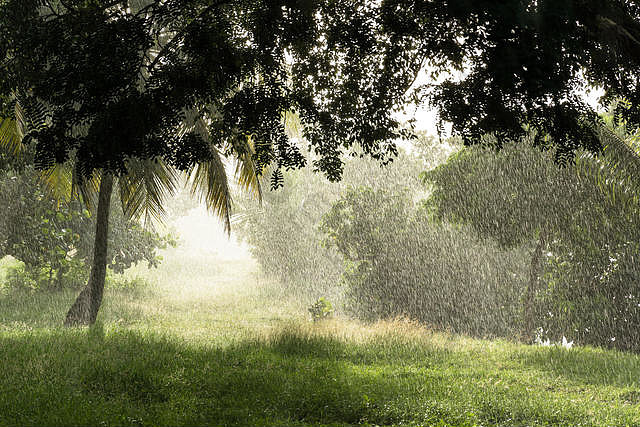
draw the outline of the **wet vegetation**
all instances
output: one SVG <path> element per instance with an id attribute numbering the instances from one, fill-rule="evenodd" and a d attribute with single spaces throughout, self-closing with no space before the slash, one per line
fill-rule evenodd
<path id="1" fill-rule="evenodd" d="M 0 257 L 9 256 L 20 261 L 7 268 L 5 286 L 9 288 L 39 291 L 53 291 L 69 288 L 78 289 L 86 283 L 93 252 L 93 236 L 95 228 L 95 218 L 81 201 L 58 196 L 33 167 L 18 167 L 9 164 L 5 170 L 0 171 Z M 160 260 L 157 250 L 175 244 L 175 238 L 168 233 L 159 233 L 125 216 L 119 206 L 114 205 L 111 210 L 109 245 L 107 264 L 111 272 L 119 273 L 143 260 L 150 268 L 157 266 Z"/>
<path id="2" fill-rule="evenodd" d="M 106 281 L 105 303 L 96 324 L 88 329 L 63 329 L 59 323 L 78 292 L 73 286 L 47 286 L 31 279 L 21 261 L 5 256 L 0 265 L 0 356 L 5 361 L 0 402 L 0 425 L 430 425 L 453 426 L 528 425 L 640 425 L 640 365 L 636 335 L 638 318 L 634 226 L 637 210 L 631 198 L 612 195 L 602 183 L 602 159 L 581 152 L 575 166 L 558 168 L 552 149 L 542 150 L 525 141 L 495 150 L 495 139 L 488 138 L 483 146 L 464 148 L 455 139 L 442 142 L 423 134 L 393 163 L 383 168 L 369 159 L 347 159 L 343 182 L 329 184 L 307 169 L 284 174 L 285 188 L 264 193 L 261 205 L 238 193 L 234 231 L 249 244 L 250 255 L 234 245 L 212 251 L 210 237 L 200 235 L 214 224 L 193 218 L 195 204 L 183 191 L 169 204 L 171 223 L 185 233 L 182 247 L 161 249 L 162 263 L 155 244 L 136 256 L 155 255 L 149 261 L 112 269 Z M 89 222 L 81 205 L 68 205 L 69 216 L 45 217 L 54 200 L 43 196 L 30 200 L 44 205 L 39 223 L 61 229 L 57 222 L 78 216 Z M 4 177 L 10 184 L 19 179 L 44 195 L 36 176 L 9 170 Z M 632 148 L 632 135 L 605 114 L 602 122 Z M 116 228 L 114 235 L 140 242 L 137 226 Z M 65 256 L 67 262 L 83 262 L 79 251 Z M 124 220 L 116 213 L 111 223 Z M 189 240 L 202 239 L 198 248 Z M 69 233 L 79 233 L 70 222 Z"/>
<path id="3" fill-rule="evenodd" d="M 501 337 L 529 342 L 540 340 L 560 341 L 564 337 L 577 343 L 637 351 L 640 316 L 636 260 L 638 208 L 624 185 L 611 191 L 623 167 L 606 167 L 604 163 L 615 155 L 612 143 L 602 142 L 610 148 L 601 159 L 580 151 L 575 166 L 557 167 L 554 149 L 534 146 L 534 136 L 523 141 L 503 143 L 498 152 L 496 137 L 487 137 L 484 144 L 467 149 L 449 140 L 451 155 L 445 159 L 443 145 L 424 137 L 411 154 L 402 154 L 399 162 L 379 171 L 360 160 L 347 161 L 344 182 L 332 187 L 317 185 L 301 171 L 286 176 L 288 187 L 279 193 L 266 195 L 262 210 L 243 212 L 240 233 L 245 235 L 264 271 L 291 285 L 292 291 L 315 298 L 326 296 L 340 302 L 344 311 L 365 321 L 405 316 L 433 328 L 480 337 Z M 610 113 L 603 116 L 603 139 L 616 134 L 622 148 L 634 149 L 634 139 Z M 405 177 L 420 170 L 421 181 Z"/>
<path id="4" fill-rule="evenodd" d="M 286 173 L 282 190 L 264 192 L 261 205 L 238 193 L 232 229 L 250 246 L 212 246 L 223 230 L 212 221 L 194 217 L 197 206 L 183 191 L 168 205 L 170 222 L 185 235 L 177 248 L 147 247 L 153 259 L 112 270 L 107 277 L 104 304 L 96 324 L 87 329 L 61 327 L 61 320 L 78 293 L 74 286 L 33 285 L 21 261 L 6 256 L 0 263 L 0 358 L 5 361 L 0 386 L 0 425 L 434 425 L 438 426 L 539 425 L 640 425 L 640 361 L 636 338 L 638 318 L 634 226 L 638 208 L 621 183 L 617 196 L 600 183 L 622 172 L 622 165 L 608 173 L 602 166 L 616 153 L 597 158 L 580 151 L 575 166 L 557 167 L 552 148 L 542 150 L 528 142 L 506 143 L 496 152 L 494 138 L 487 137 L 485 145 L 465 148 L 454 139 L 442 142 L 423 133 L 386 168 L 368 159 L 346 159 L 344 181 L 329 184 L 308 169 Z M 610 115 L 603 115 L 603 125 L 633 149 L 634 137 Z M 140 243 L 137 225 L 115 233 Z M 48 206 L 54 201 L 42 196 L 33 200 Z M 64 257 L 70 263 L 82 253 L 78 251 Z"/>
<path id="5" fill-rule="evenodd" d="M 610 426 L 640 426 L 640 7 L 630 0 L 316 0 L 0 0 L 0 425 L 207 425 Z M 408 111 L 432 107 L 437 139 L 417 130 Z M 203 215 L 205 210 L 216 214 L 222 226 Z M 588 91 L 599 90 L 597 104 Z"/>
<path id="6" fill-rule="evenodd" d="M 421 425 L 453 426 L 498 425 L 638 425 L 640 360 L 637 355 L 588 347 L 528 346 L 502 340 L 481 340 L 434 330 L 404 319 L 367 323 L 335 317 L 312 323 L 305 306 L 277 282 L 261 277 L 253 260 L 241 259 L 223 261 L 212 252 L 177 249 L 166 251 L 166 260 L 156 271 L 141 267 L 127 272 L 123 281 L 138 278 L 135 288 L 107 287 L 104 307 L 97 324 L 88 329 L 60 329 L 59 323 L 74 296 L 72 292 L 13 294 L 0 298 L 0 357 L 5 361 L 0 382 L 0 425 Z"/>

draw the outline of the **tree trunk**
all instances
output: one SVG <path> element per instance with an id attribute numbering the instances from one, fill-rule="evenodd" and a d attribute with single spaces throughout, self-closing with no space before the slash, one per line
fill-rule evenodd
<path id="1" fill-rule="evenodd" d="M 104 173 L 100 183 L 96 221 L 96 230 L 94 244 L 94 249 L 93 262 L 89 279 L 87 284 L 83 289 L 68 312 L 64 324 L 66 326 L 73 326 L 90 325 L 95 323 L 96 319 L 102 300 L 106 274 L 108 233 L 110 204 L 113 185 L 113 176 L 108 173 Z"/>
<path id="2" fill-rule="evenodd" d="M 524 308 L 524 323 L 522 333 L 524 339 L 531 341 L 534 339 L 535 333 L 534 329 L 535 325 L 534 299 L 538 291 L 538 285 L 541 271 L 543 256 L 543 251 L 546 249 L 548 236 L 547 235 L 546 227 L 543 226 L 540 231 L 538 241 L 531 260 L 529 282 L 525 293 Z"/>

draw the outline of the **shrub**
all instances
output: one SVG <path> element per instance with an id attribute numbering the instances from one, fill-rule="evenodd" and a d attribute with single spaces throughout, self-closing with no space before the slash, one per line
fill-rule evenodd
<path id="1" fill-rule="evenodd" d="M 324 235 L 319 229 L 322 217 L 330 208 L 349 184 L 366 184 L 376 188 L 411 188 L 417 191 L 424 191 L 419 179 L 419 173 L 425 165 L 420 158 L 401 152 L 397 160 L 383 168 L 376 160 L 353 158 L 346 160 L 343 181 L 336 183 L 327 182 L 325 177 L 317 174 L 308 168 L 284 173 L 284 187 L 278 190 L 265 192 L 262 206 L 257 206 L 249 201 L 240 199 L 240 208 L 235 229 L 243 239 L 250 243 L 252 255 L 258 260 L 263 271 L 278 278 L 289 292 L 311 301 L 326 295 L 334 301 L 340 301 L 342 291 L 339 286 L 343 262 L 342 257 L 334 247 L 321 245 Z M 428 148 L 435 143 L 427 137 L 422 146 L 422 152 L 428 152 Z"/>
<path id="2" fill-rule="evenodd" d="M 495 245 L 475 239 L 468 228 L 430 222 L 425 210 L 415 208 L 407 192 L 380 190 L 362 187 L 349 189 L 323 219 L 322 229 L 328 236 L 327 240 L 344 256 L 347 267 L 343 275 L 351 312 L 358 317 L 369 320 L 401 316 L 408 317 L 441 329 L 478 336 L 510 336 L 517 322 L 519 298 L 523 290 L 526 273 L 526 260 L 521 253 L 504 251 Z"/>
<path id="3" fill-rule="evenodd" d="M 81 287 L 86 281 L 93 252 L 93 237 L 95 230 L 95 220 L 78 200 L 60 201 L 53 198 L 39 180 L 37 172 L 31 167 L 26 167 L 21 171 L 0 171 L 0 257 L 10 255 L 24 263 L 22 268 L 13 272 L 9 287 L 26 287 L 37 290 L 50 290 Z M 174 242 L 170 235 L 163 236 L 151 230 L 146 230 L 134 220 L 126 220 L 118 203 L 117 195 L 114 196 L 110 218 L 108 265 L 113 272 L 120 272 L 138 262 L 145 261 L 151 266 L 156 266 L 160 260 L 156 250 Z"/>
<path id="4" fill-rule="evenodd" d="M 556 241 L 550 253 L 545 270 L 545 292 L 539 297 L 538 308 L 542 327 L 548 337 L 556 340 L 563 335 L 569 336 L 579 343 L 636 351 L 640 350 L 640 267 L 638 263 L 640 244 L 634 238 L 640 237 L 636 230 L 627 229 L 626 239 L 616 239 L 611 236 L 605 236 L 595 227 L 588 234 L 594 242 L 593 246 L 581 246 L 568 244 L 562 241 Z"/>
<path id="5" fill-rule="evenodd" d="M 320 297 L 317 301 L 312 304 L 308 309 L 312 317 L 312 320 L 315 322 L 319 321 L 328 317 L 333 313 L 333 308 L 331 303 L 323 297 Z"/>

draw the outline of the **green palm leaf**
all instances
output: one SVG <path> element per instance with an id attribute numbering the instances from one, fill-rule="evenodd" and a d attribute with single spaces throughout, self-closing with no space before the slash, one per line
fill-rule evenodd
<path id="1" fill-rule="evenodd" d="M 53 166 L 40 172 L 40 180 L 49 191 L 52 196 L 57 200 L 63 200 L 68 201 L 73 195 L 73 188 L 74 190 L 72 169 L 66 164 L 54 164 Z"/>
<path id="2" fill-rule="evenodd" d="M 166 197 L 175 194 L 178 180 L 178 173 L 166 163 L 156 159 L 143 160 L 131 159 L 127 163 L 127 174 L 119 177 L 118 184 L 123 210 L 126 216 L 132 218 L 140 218 L 144 216 L 145 223 L 149 225 L 151 218 L 162 222 L 165 212 L 163 204 Z"/>
<path id="3" fill-rule="evenodd" d="M 25 113 L 20 103 L 17 101 L 14 110 L 14 117 L 0 118 L 0 146 L 12 155 L 19 156 L 23 153 L 25 148 L 23 142 L 26 121 L 25 117 Z"/>
<path id="4" fill-rule="evenodd" d="M 212 160 L 198 164 L 193 170 L 190 177 L 192 182 L 191 187 L 192 194 L 199 196 L 200 200 L 205 202 L 206 206 L 223 220 L 225 231 L 230 234 L 230 216 L 232 199 L 226 170 L 222 157 L 217 149 L 212 149 Z"/>
<path id="5" fill-rule="evenodd" d="M 245 148 L 239 156 L 235 160 L 235 177 L 242 190 L 252 193 L 261 203 L 262 199 L 262 190 L 260 182 L 260 178 L 263 174 L 264 171 L 258 169 L 254 159 L 254 152 L 255 154 L 253 143 L 250 137 L 247 137 L 245 144 Z"/>
<path id="6" fill-rule="evenodd" d="M 605 120 L 600 129 L 600 136 L 603 146 L 603 153 L 599 157 L 583 151 L 576 156 L 576 171 L 579 176 L 594 183 L 611 204 L 621 204 L 627 207 L 636 206 L 640 203 L 640 137 L 638 133 L 631 134 L 626 131 L 626 125 L 620 123 L 616 124 L 611 120 Z"/>
<path id="7" fill-rule="evenodd" d="M 232 194 L 225 162 L 225 157 L 212 141 L 208 125 L 211 120 L 194 109 L 185 112 L 185 121 L 180 129 L 179 133 L 195 132 L 210 145 L 211 159 L 195 166 L 189 173 L 189 177 L 191 184 L 191 193 L 204 201 L 208 209 L 222 219 L 226 233 L 230 233 L 231 219 Z M 260 172 L 257 167 L 254 158 L 254 146 L 250 137 L 239 136 L 233 141 L 229 142 L 223 148 L 224 152 L 232 151 L 236 153 L 235 162 L 235 178 L 241 189 L 253 193 L 261 202 L 262 194 L 260 182 Z M 233 146 L 234 150 L 230 150 Z"/>

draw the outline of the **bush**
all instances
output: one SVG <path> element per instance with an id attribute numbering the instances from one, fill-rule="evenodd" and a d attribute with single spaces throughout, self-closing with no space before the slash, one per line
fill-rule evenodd
<path id="1" fill-rule="evenodd" d="M 545 292 L 539 297 L 538 308 L 542 327 L 548 337 L 555 339 L 563 335 L 569 336 L 579 343 L 636 351 L 640 351 L 640 266 L 638 262 L 640 250 L 637 222 L 626 227 L 625 239 L 604 234 L 597 227 L 587 232 L 594 245 L 574 245 L 561 241 L 556 241 L 550 252 L 545 270 Z"/>
<path id="2" fill-rule="evenodd" d="M 469 228 L 435 223 L 430 220 L 425 210 L 415 208 L 407 192 L 380 190 L 361 187 L 349 189 L 324 218 L 322 228 L 329 240 L 344 257 L 347 265 L 343 280 L 348 290 L 349 310 L 357 317 L 368 320 L 401 316 L 408 317 L 441 329 L 478 336 L 507 336 L 512 334 L 517 323 L 519 298 L 525 286 L 526 264 L 521 253 L 507 251 L 473 238 Z"/>
<path id="3" fill-rule="evenodd" d="M 265 192 L 262 207 L 241 198 L 241 205 L 234 230 L 251 245 L 251 253 L 258 261 L 263 271 L 278 278 L 289 292 L 295 293 L 309 302 L 314 301 L 323 296 L 327 296 L 333 301 L 341 301 L 340 279 L 343 266 L 342 257 L 335 248 L 321 245 L 324 235 L 318 228 L 324 215 L 348 185 L 365 183 L 375 188 L 411 188 L 417 191 L 423 191 L 418 176 L 424 165 L 420 158 L 401 152 L 397 160 L 383 168 L 376 160 L 353 158 L 346 161 L 343 179 L 337 183 L 328 182 L 325 177 L 317 174 L 308 168 L 284 173 L 284 187 L 278 190 Z M 432 139 L 426 138 L 421 147 L 425 153 L 435 143 Z"/>
<path id="4" fill-rule="evenodd" d="M 78 288 L 86 282 L 93 254 L 93 238 L 95 231 L 95 220 L 78 200 L 60 201 L 54 199 L 39 180 L 38 173 L 31 167 L 26 167 L 21 171 L 0 171 L 0 257 L 10 255 L 24 263 L 22 268 L 13 272 L 8 287 L 27 288 L 35 290 L 56 290 L 66 288 Z M 174 242 L 171 236 L 162 236 L 150 230 L 146 230 L 135 221 L 125 219 L 119 204 L 118 197 L 115 193 L 110 216 L 108 267 L 115 272 L 120 272 L 138 262 L 145 261 L 151 266 L 156 266 L 160 260 L 156 250 Z"/>
<path id="5" fill-rule="evenodd" d="M 323 319 L 330 317 L 333 312 L 333 308 L 331 303 L 327 300 L 321 296 L 316 302 L 311 305 L 308 309 L 314 322 L 317 322 Z"/>

